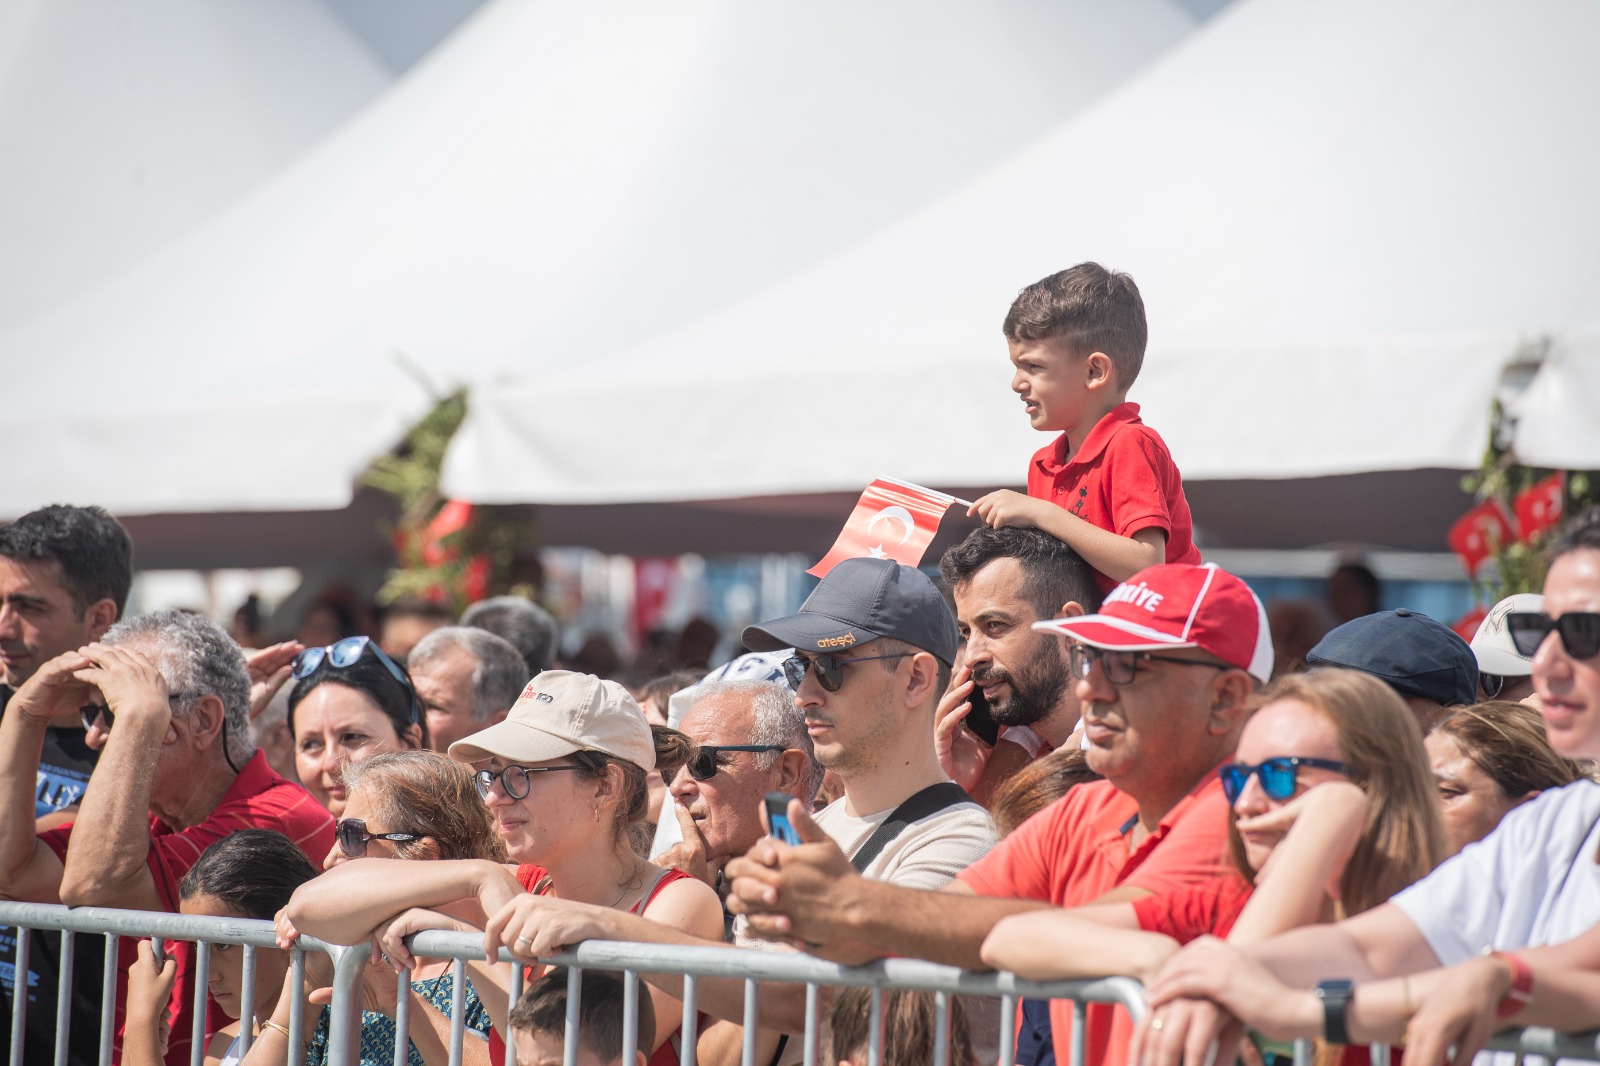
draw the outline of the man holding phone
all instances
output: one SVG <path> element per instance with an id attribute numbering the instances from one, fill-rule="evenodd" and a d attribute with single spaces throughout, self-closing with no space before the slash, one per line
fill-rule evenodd
<path id="1" fill-rule="evenodd" d="M 1102 599 L 1091 568 L 1071 547 L 1034 527 L 985 527 L 975 530 L 941 557 L 940 570 L 953 595 L 964 652 L 936 712 L 937 745 L 944 770 L 977 800 L 986 804 L 998 786 L 1027 764 L 1075 739 L 1081 711 L 1060 640 L 1032 628 L 1035 622 L 1097 611 Z"/>

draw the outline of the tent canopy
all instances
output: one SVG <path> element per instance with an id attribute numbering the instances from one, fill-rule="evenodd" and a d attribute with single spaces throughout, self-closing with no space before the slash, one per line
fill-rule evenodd
<path id="1" fill-rule="evenodd" d="M 1600 141 L 1585 134 L 1600 106 L 1600 6 L 1584 0 L 1534 0 L 1517 6 L 1464 0 L 1240 0 L 1101 103 L 963 189 L 805 273 L 606 361 L 603 383 L 583 374 L 536 376 L 479 393 L 445 466 L 450 492 L 480 502 L 534 501 L 588 505 L 855 491 L 880 473 L 946 488 L 1016 485 L 1041 437 L 1030 432 L 1014 395 L 999 325 L 1018 287 L 1086 258 L 1130 271 L 1142 287 L 1152 325 L 1148 360 L 1132 392 L 1190 480 L 1321 478 L 1325 487 L 1373 484 L 1337 475 L 1431 469 L 1436 490 L 1479 461 L 1501 368 L 1529 337 L 1578 333 L 1600 323 L 1600 204 L 1590 180 L 1600 169 Z M 1364 539 L 1389 544 L 1393 512 L 1417 504 L 1395 477 L 1377 499 L 1360 489 L 1337 505 L 1368 519 Z M 1249 528 L 1250 516 L 1205 512 L 1197 502 L 1197 523 Z M 1303 545 L 1331 540 L 1326 526 L 1305 524 L 1288 540 Z"/>
<path id="2" fill-rule="evenodd" d="M 924 203 L 1049 129 L 1188 32 L 1193 21 L 1163 0 L 990 0 L 891 0 L 866 6 L 851 0 L 695 0 L 667 5 L 639 0 L 496 0 L 376 103 L 272 185 L 171 251 L 0 340 L 8 394 L 71 399 L 9 408 L 10 430 L 41 458 L 0 478 L 0 514 L 16 514 L 53 499 L 92 500 L 128 514 L 337 508 L 350 502 L 354 477 L 450 384 L 543 366 L 600 365 L 597 356 L 754 290 Z"/>

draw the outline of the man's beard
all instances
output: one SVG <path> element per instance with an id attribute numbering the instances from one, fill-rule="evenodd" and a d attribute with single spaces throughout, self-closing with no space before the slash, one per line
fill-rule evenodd
<path id="1" fill-rule="evenodd" d="M 1009 696 L 1000 704 L 991 704 L 990 713 L 994 721 L 1003 726 L 1027 726 L 1039 721 L 1052 713 L 1060 703 L 1072 679 L 1066 657 L 1060 653 L 1058 642 L 1053 637 L 1041 642 L 1038 651 L 1025 662 L 1016 674 L 1000 668 L 993 668 L 973 676 L 978 685 L 1001 680 L 1009 685 Z"/>

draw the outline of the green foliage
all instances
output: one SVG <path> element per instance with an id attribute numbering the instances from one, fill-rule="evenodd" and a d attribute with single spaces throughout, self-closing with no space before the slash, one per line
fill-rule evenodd
<path id="1" fill-rule="evenodd" d="M 1481 501 L 1498 500 L 1508 516 L 1515 515 L 1514 500 L 1523 492 L 1557 471 L 1520 464 L 1508 443 L 1512 434 L 1506 431 L 1506 414 L 1498 398 L 1492 403 L 1490 441 L 1479 469 L 1462 477 L 1461 488 Z M 1560 525 L 1535 535 L 1530 541 L 1493 546 L 1492 565 L 1486 565 L 1473 583 L 1477 597 L 1487 607 L 1512 594 L 1541 591 L 1545 574 L 1544 551 L 1551 538 L 1559 531 Z M 1563 516 L 1573 516 L 1600 502 L 1600 481 L 1594 471 L 1568 471 L 1564 481 Z"/>

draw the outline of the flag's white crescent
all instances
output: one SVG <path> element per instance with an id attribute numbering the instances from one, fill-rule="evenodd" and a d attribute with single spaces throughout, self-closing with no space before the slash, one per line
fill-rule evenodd
<path id="1" fill-rule="evenodd" d="M 915 531 L 915 522 L 908 510 L 900 506 L 896 505 L 880 509 L 869 522 L 866 532 L 870 533 L 875 525 L 881 520 L 892 520 L 902 524 L 904 531 L 900 538 L 899 542 L 904 544 Z"/>

